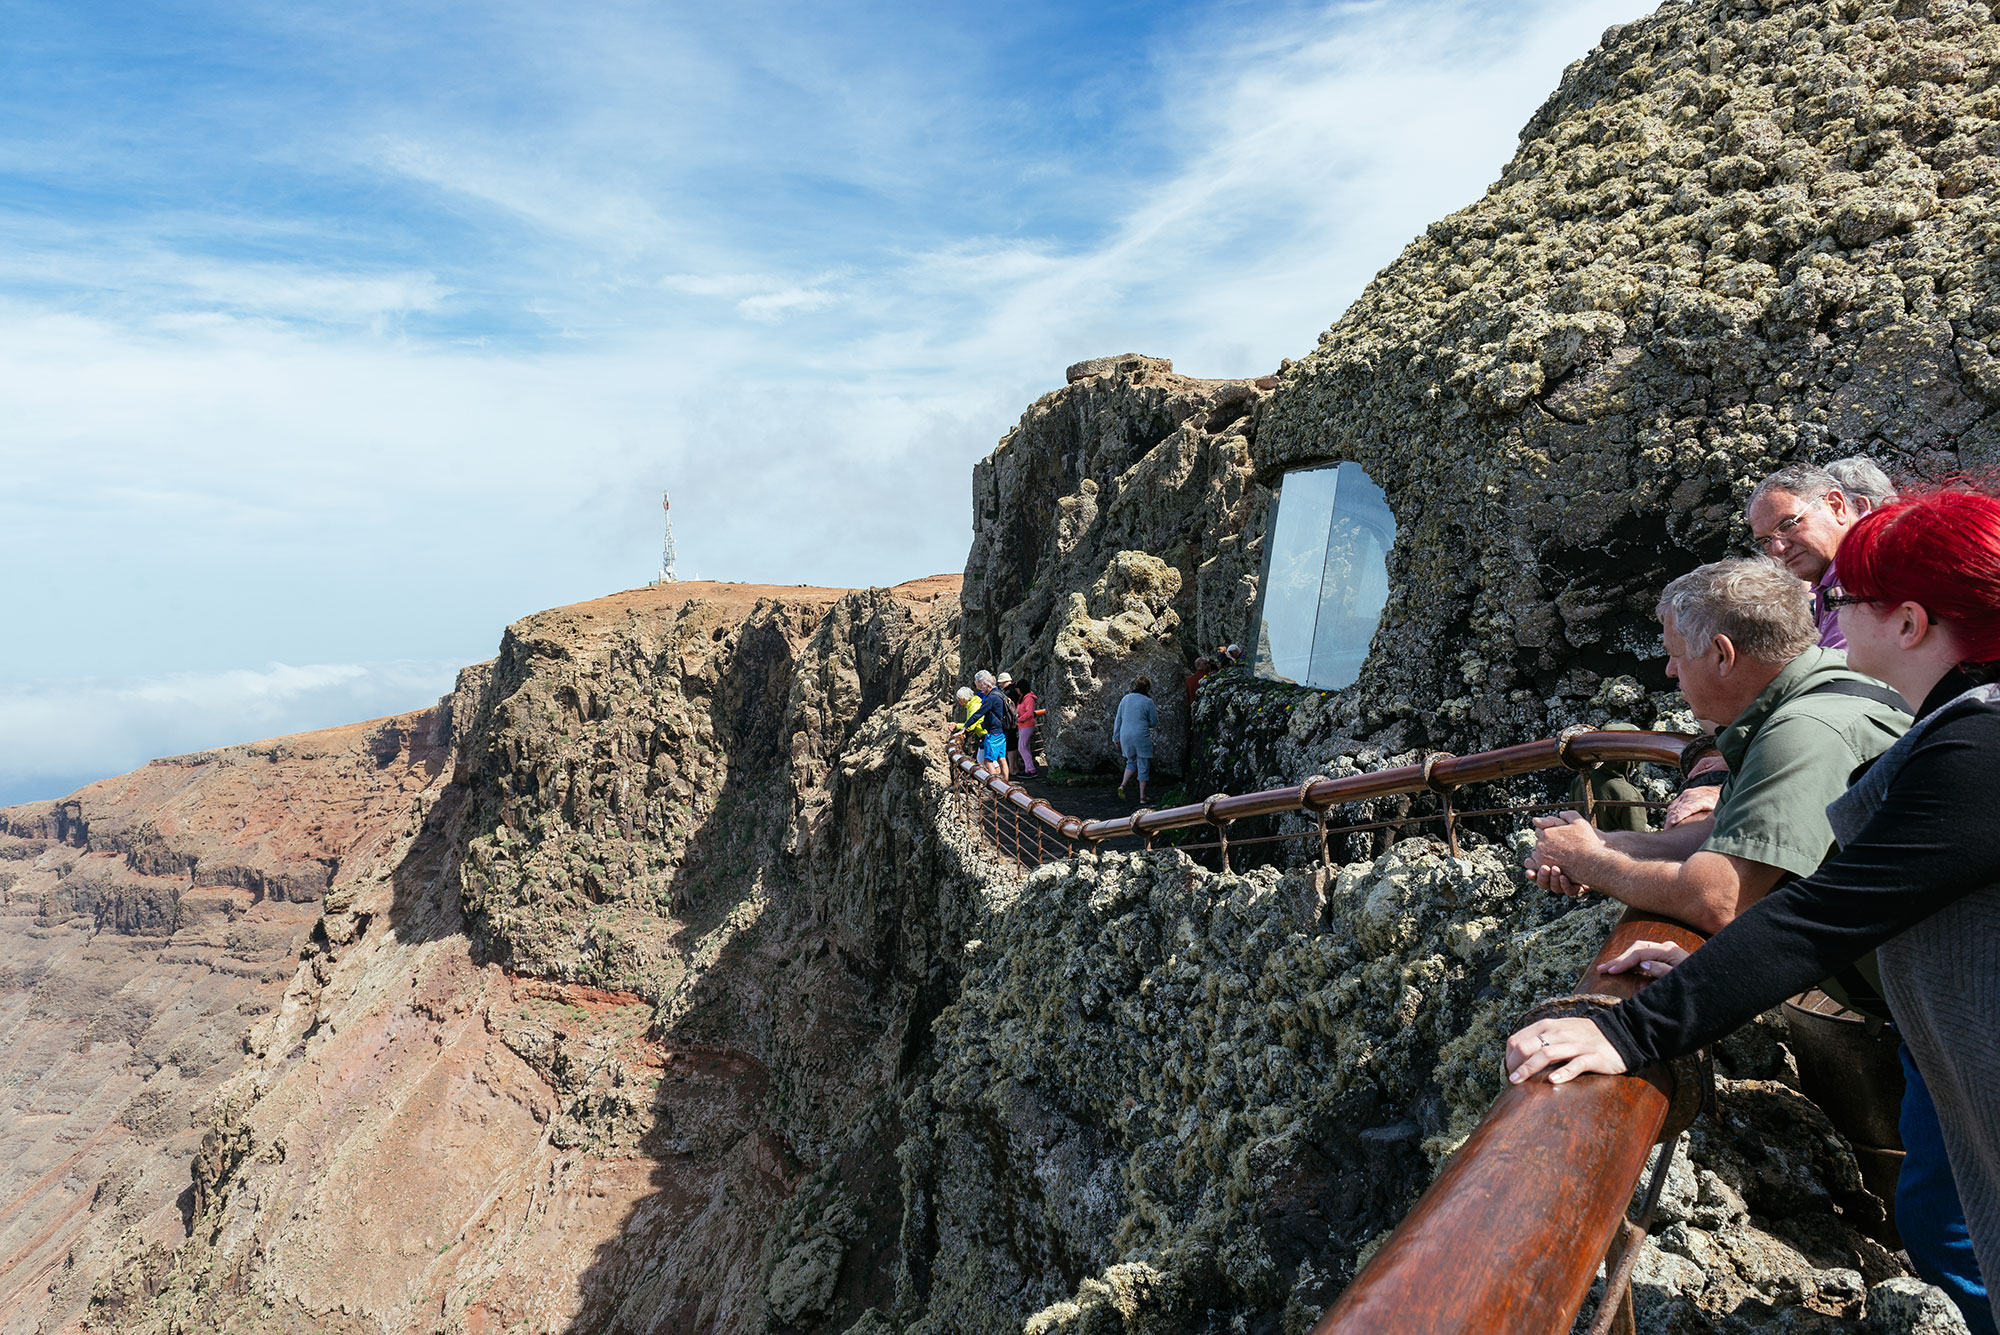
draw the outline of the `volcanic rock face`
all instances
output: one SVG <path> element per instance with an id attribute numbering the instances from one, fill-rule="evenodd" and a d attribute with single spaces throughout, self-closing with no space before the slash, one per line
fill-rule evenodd
<path id="1" fill-rule="evenodd" d="M 935 1236 L 928 1307 L 906 1332 L 1305 1331 L 1500 1091 L 1498 1044 L 1523 1009 L 1568 987 L 1610 928 L 1610 905 L 1579 909 L 1520 885 L 1504 850 L 1452 860 L 1431 840 L 1412 840 L 1376 860 L 1323 871 L 1216 876 L 1176 854 L 1119 856 L 1038 870 L 974 943 L 963 991 L 937 1022 L 937 1071 L 912 1099 L 905 1233 Z M 1724 1045 L 1718 1113 L 1698 1123 L 1686 1158 L 1677 1164 L 1637 1281 L 1641 1330 L 1691 1332 L 1792 1308 L 1784 1329 L 1857 1331 L 1871 1285 L 1901 1277 L 1901 1265 L 1855 1225 L 1881 1219 L 1850 1152 L 1817 1109 L 1786 1084 L 1796 1076 L 1767 1021 Z"/>
<path id="2" fill-rule="evenodd" d="M 1385 490 L 1398 521 L 1389 609 L 1341 729 L 1358 736 L 1407 719 L 1411 741 L 1460 750 L 1497 745 L 1580 719 L 1607 682 L 1626 677 L 1660 688 L 1650 603 L 1667 578 L 1729 551 L 1749 488 L 1781 462 L 1864 452 L 1920 477 L 1995 460 L 2000 434 L 2000 290 L 1995 283 L 2000 171 L 2000 34 L 1987 5 L 1956 0 L 1841 0 L 1767 4 L 1698 0 L 1608 32 L 1524 129 L 1518 154 L 1481 201 L 1431 226 L 1284 377 L 1260 416 L 1252 450 L 1261 482 L 1299 465 L 1353 459 Z"/>
<path id="3" fill-rule="evenodd" d="M 871 1306 L 891 1306 L 901 1214 L 894 1157 L 902 1080 L 947 992 L 958 938 L 986 909 L 957 846 L 939 839 L 941 699 L 954 672 L 955 579 L 864 592 L 687 585 L 635 592 L 526 619 L 510 629 L 494 665 L 468 674 L 450 705 L 453 751 L 389 855 L 362 874 L 335 876 L 311 947 L 278 1008 L 249 1032 L 249 1060 L 215 1100 L 193 1175 L 190 1237 L 175 1251 L 133 1240 L 96 1286 L 95 1319 L 121 1330 L 843 1330 Z"/>
<path id="4" fill-rule="evenodd" d="M 194 1200 L 191 1172 L 212 1097 L 240 1065 L 246 1028 L 278 1006 L 329 884 L 376 868 L 410 821 L 410 801 L 438 781 L 447 754 L 448 715 L 435 710 L 329 731 L 166 760 L 80 791 L 68 799 L 0 811 L 0 1194 L 0 1331 L 55 1330 L 79 1314 L 119 1248 L 147 1253 L 179 1244 Z"/>
<path id="5" fill-rule="evenodd" d="M 1250 443 L 1263 391 L 1258 382 L 1197 380 L 1172 373 L 1170 362 L 1132 355 L 1088 361 L 1071 368 L 1071 384 L 1038 400 L 974 473 L 974 538 L 965 576 L 965 662 L 1031 678 L 1049 712 L 1042 726 L 1053 764 L 1080 769 L 1109 763 L 1117 756 L 1108 728 L 1118 700 L 1142 672 L 1153 675 L 1162 724 L 1156 753 L 1168 771 L 1180 769 L 1187 723 L 1180 681 L 1196 653 L 1241 638 L 1255 590 L 1257 552 L 1247 543 L 1269 495 L 1250 483 Z"/>

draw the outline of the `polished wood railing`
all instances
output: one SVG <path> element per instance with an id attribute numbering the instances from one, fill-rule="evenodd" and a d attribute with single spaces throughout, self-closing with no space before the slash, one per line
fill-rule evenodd
<path id="1" fill-rule="evenodd" d="M 1575 729 L 1555 737 L 1465 756 L 1434 752 L 1420 763 L 1335 778 L 1316 777 L 1294 786 L 1238 795 L 1215 794 L 1202 802 L 1158 810 L 1144 809 L 1110 820 L 1084 820 L 1064 814 L 1051 803 L 1004 779 L 973 756 L 953 754 L 954 783 L 969 782 L 986 798 L 1012 809 L 1032 837 L 1088 846 L 1123 837 L 1150 838 L 1171 830 L 1207 825 L 1218 831 L 1226 867 L 1229 825 L 1236 820 L 1301 812 L 1318 815 L 1320 839 L 1346 832 L 1433 820 L 1441 821 L 1446 844 L 1457 855 L 1457 822 L 1469 816 L 1528 811 L 1526 805 L 1465 812 L 1454 806 L 1453 793 L 1466 785 L 1498 781 L 1556 767 L 1580 771 L 1602 763 L 1635 762 L 1676 765 L 1690 737 L 1674 733 Z M 1434 815 L 1340 825 L 1328 824 L 1328 811 L 1344 804 L 1429 792 L 1438 795 L 1442 810 Z M 1024 832 L 1016 827 L 1013 837 L 1018 844 Z"/>

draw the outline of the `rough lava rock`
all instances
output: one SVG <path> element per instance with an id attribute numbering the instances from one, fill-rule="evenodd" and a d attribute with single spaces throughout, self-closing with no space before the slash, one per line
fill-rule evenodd
<path id="1" fill-rule="evenodd" d="M 965 574 L 963 652 L 967 669 L 984 666 L 1033 679 L 1049 711 L 1044 728 L 1056 764 L 1086 768 L 1111 764 L 1116 751 L 1106 741 L 1110 710 L 1138 674 L 1153 674 L 1166 733 L 1155 750 L 1168 769 L 1180 768 L 1185 725 L 1180 683 L 1196 655 L 1241 637 L 1255 593 L 1258 553 L 1249 542 L 1270 495 L 1250 482 L 1250 443 L 1265 390 L 1254 380 L 1197 380 L 1172 373 L 1169 362 L 1130 354 L 1071 366 L 1068 386 L 1038 400 L 974 473 L 974 537 Z"/>

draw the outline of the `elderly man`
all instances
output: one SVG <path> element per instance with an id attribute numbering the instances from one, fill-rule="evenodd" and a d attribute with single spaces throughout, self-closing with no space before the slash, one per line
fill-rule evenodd
<path id="1" fill-rule="evenodd" d="M 1796 464 L 1783 467 L 1763 480 L 1751 495 L 1746 515 L 1752 534 L 1752 548 L 1777 560 L 1812 589 L 1812 615 L 1818 629 L 1818 643 L 1826 648 L 1846 648 L 1833 607 L 1826 602 L 1826 593 L 1838 584 L 1833 560 L 1846 531 L 1860 515 L 1833 475 L 1814 465 Z"/>
<path id="2" fill-rule="evenodd" d="M 1834 836 L 1824 808 L 1846 790 L 1851 774 L 1887 749 L 1911 722 L 1900 698 L 1886 687 L 1846 669 L 1844 653 L 1816 646 L 1806 587 L 1770 561 L 1738 558 L 1701 567 L 1667 585 L 1658 606 L 1671 675 L 1696 718 L 1719 725 L 1715 743 L 1731 768 L 1712 817 L 1695 818 L 1661 832 L 1601 833 L 1575 811 L 1536 821 L 1539 841 L 1526 869 L 1545 888 L 1571 894 L 1587 887 L 1713 933 L 1785 880 L 1811 874 L 1833 850 Z M 1994 1328 L 1930 1094 L 1909 1060 L 1900 1125 L 1906 1151 L 1896 1202 L 1898 1228 L 1921 1276 L 1950 1293 L 1976 1331 L 1992 1335 Z M 1890 1019 L 1872 956 L 1820 985 L 1840 1001 L 1877 1019 Z"/>
<path id="3" fill-rule="evenodd" d="M 1717 746 L 1730 767 L 1714 815 L 1659 831 L 1601 833 L 1573 811 L 1537 821 L 1538 843 L 1526 867 L 1544 887 L 1569 894 L 1586 887 L 1713 933 L 1784 880 L 1814 872 L 1835 845 L 1824 807 L 1845 790 L 1854 769 L 1884 752 L 1909 725 L 1908 713 L 1892 690 L 1846 669 L 1844 654 L 1818 646 L 1806 588 L 1773 561 L 1739 558 L 1706 565 L 1669 583 L 1658 604 L 1668 668 L 1695 717 L 1718 725 Z"/>
<path id="4" fill-rule="evenodd" d="M 1824 465 L 1825 472 L 1832 476 L 1858 516 L 1896 499 L 1894 484 L 1880 466 L 1873 460 L 1865 456 L 1855 455 L 1831 461 Z"/>
<path id="5" fill-rule="evenodd" d="M 1010 707 L 994 675 L 988 671 L 982 670 L 975 674 L 973 684 L 976 694 L 977 708 L 968 721 L 967 730 L 982 729 L 980 756 L 1004 781 L 1012 778 L 1006 757 L 1007 726 Z"/>

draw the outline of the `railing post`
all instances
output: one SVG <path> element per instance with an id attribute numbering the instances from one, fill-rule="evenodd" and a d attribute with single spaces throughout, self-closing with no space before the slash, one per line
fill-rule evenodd
<path id="1" fill-rule="evenodd" d="M 1220 867 L 1223 874 L 1230 874 L 1232 869 L 1230 864 L 1227 833 L 1228 820 L 1218 821 L 1213 814 L 1214 803 L 1228 796 L 1225 794 L 1213 794 L 1203 803 L 1203 816 L 1217 831 L 1220 856 Z"/>
<path id="2" fill-rule="evenodd" d="M 1319 844 L 1323 866 L 1330 868 L 1332 864 L 1328 839 L 1328 816 L 1330 808 L 1321 806 L 1317 811 Z M 1299 786 L 1297 802 L 1302 811 L 1314 810 L 1310 801 L 1310 792 L 1314 785 L 1325 779 L 1324 775 L 1314 775 Z"/>
<path id="3" fill-rule="evenodd" d="M 1571 747 L 1575 737 L 1592 730 L 1582 725 L 1572 725 L 1561 730 L 1557 738 L 1557 757 L 1562 766 L 1583 779 L 1582 813 L 1588 822 L 1594 825 L 1596 801 L 1594 788 L 1589 779 L 1588 771 L 1595 768 L 1598 762 L 1593 761 L 1580 763 L 1571 756 Z"/>
<path id="4" fill-rule="evenodd" d="M 1429 754 L 1423 763 L 1422 773 L 1425 786 L 1441 797 L 1445 835 L 1449 855 L 1456 860 L 1460 855 L 1455 822 L 1455 812 L 1451 796 L 1451 784 L 1439 784 L 1434 775 L 1434 769 L 1441 762 L 1457 759 L 1452 754 L 1440 752 Z"/>

